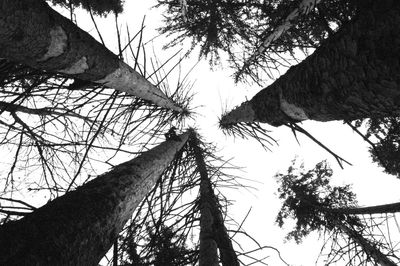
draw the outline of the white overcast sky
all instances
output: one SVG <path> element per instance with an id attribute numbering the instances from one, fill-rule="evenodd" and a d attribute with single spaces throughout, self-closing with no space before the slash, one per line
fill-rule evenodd
<path id="1" fill-rule="evenodd" d="M 367 144 L 349 128 L 338 122 L 321 123 L 313 122 L 302 123 L 304 127 L 327 146 L 353 164 L 341 170 L 334 159 L 321 148 L 304 137 L 299 135 L 300 147 L 288 128 L 271 128 L 271 135 L 279 141 L 279 146 L 272 147 L 272 152 L 267 152 L 254 140 L 234 139 L 223 134 L 218 128 L 218 119 L 225 105 L 231 108 L 250 98 L 262 88 L 255 86 L 249 86 L 241 84 L 235 85 L 230 75 L 232 74 L 229 69 L 218 68 L 211 71 L 206 61 L 201 61 L 190 75 L 190 79 L 196 82 L 192 91 L 196 93 L 192 106 L 201 106 L 195 110 L 199 113 L 194 124 L 208 142 L 215 143 L 223 156 L 227 159 L 234 157 L 233 162 L 236 166 L 245 167 L 244 172 L 237 172 L 240 176 L 256 181 L 248 184 L 258 188 L 250 192 L 244 190 L 230 191 L 225 195 L 236 203 L 229 210 L 231 215 L 239 222 L 245 215 L 251 206 L 252 211 L 243 228 L 263 245 L 270 245 L 279 249 L 284 259 L 291 265 L 314 265 L 322 245 L 321 241 L 316 241 L 316 235 L 304 241 L 303 245 L 297 245 L 292 242 L 284 243 L 285 232 L 275 225 L 274 221 L 280 205 L 275 193 L 277 186 L 273 178 L 278 171 L 285 171 L 297 155 L 299 161 L 304 161 L 306 169 L 310 169 L 319 161 L 327 159 L 334 170 L 334 177 L 332 181 L 336 185 L 352 184 L 360 205 L 372 205 L 388 203 L 399 201 L 400 182 L 394 177 L 383 174 L 372 162 L 367 151 Z M 150 9 L 157 1 L 125 1 L 124 12 L 118 20 L 124 31 L 127 24 L 132 32 L 136 32 L 140 27 L 143 16 L 146 15 L 145 40 L 149 40 L 157 34 L 154 29 L 162 24 L 162 15 L 159 9 Z M 113 15 L 106 19 L 96 18 L 104 40 L 108 48 L 116 52 L 117 42 Z M 97 38 L 97 34 L 87 15 L 77 11 L 78 26 L 88 31 Z M 160 49 L 166 42 L 164 38 L 157 38 L 154 42 L 155 49 L 160 59 L 169 57 L 173 51 L 164 51 Z M 190 58 L 183 62 L 183 71 L 187 70 L 197 62 L 198 55 L 195 51 Z M 273 251 L 267 251 L 263 254 L 272 256 L 265 261 L 272 265 L 281 265 Z"/>

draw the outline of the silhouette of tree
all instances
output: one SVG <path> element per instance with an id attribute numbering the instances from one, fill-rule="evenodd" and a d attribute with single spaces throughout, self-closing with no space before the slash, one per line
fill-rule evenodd
<path id="1" fill-rule="evenodd" d="M 392 212 L 396 208 L 398 210 L 398 204 L 390 206 L 378 206 L 367 208 L 356 208 L 356 195 L 350 191 L 350 185 L 334 187 L 329 184 L 329 180 L 332 175 L 332 171 L 324 160 L 316 165 L 314 169 L 307 171 L 300 165 L 300 169 L 296 169 L 294 164 L 290 166 L 286 174 L 277 174 L 275 177 L 280 185 L 278 190 L 279 196 L 283 203 L 276 220 L 281 228 L 289 217 L 296 220 L 296 224 L 294 228 L 288 235 L 288 239 L 292 238 L 298 243 L 313 231 L 324 232 L 324 234 L 332 233 L 334 236 L 332 240 L 334 243 L 339 241 L 339 235 L 346 235 L 348 243 L 331 254 L 334 258 L 338 253 L 347 255 L 351 264 L 358 260 L 359 265 L 367 265 L 372 262 L 381 265 L 397 265 L 391 258 L 395 258 L 398 263 L 400 259 L 394 254 L 392 243 L 384 243 L 375 232 L 368 233 L 368 229 L 374 225 L 369 225 L 361 218 L 356 214 L 375 213 L 382 213 L 382 211 Z"/>
<path id="2" fill-rule="evenodd" d="M 192 40 L 192 48 L 198 45 L 200 46 L 200 56 L 210 56 L 210 62 L 215 63 L 219 61 L 221 52 L 226 52 L 232 61 L 234 68 L 242 72 L 243 63 L 262 46 L 263 42 L 273 33 L 275 29 L 282 25 L 289 14 L 298 7 L 299 3 L 304 1 L 295 0 L 287 1 L 265 1 L 257 0 L 243 1 L 209 0 L 205 1 L 191 0 L 182 1 L 178 0 L 159 0 L 157 7 L 164 7 L 166 11 L 164 25 L 160 27 L 160 32 L 172 37 L 172 41 L 165 47 L 175 46 L 188 38 Z M 292 53 L 299 49 L 305 51 L 309 48 L 315 48 L 339 27 L 350 20 L 356 9 L 354 1 L 340 0 L 333 1 L 322 1 L 318 6 L 308 11 L 306 15 L 298 16 L 290 21 L 294 26 L 278 39 L 274 39 L 263 53 L 259 53 L 251 62 L 251 66 L 256 65 L 258 69 L 268 67 L 275 69 L 279 66 L 287 66 L 287 62 L 279 61 L 284 57 L 288 58 L 285 53 Z M 246 68 L 251 67 L 247 64 Z"/>
<path id="3" fill-rule="evenodd" d="M 363 124 L 363 120 L 358 120 L 354 123 L 347 122 L 347 124 L 363 138 L 366 142 L 370 144 L 369 152 L 370 152 L 372 159 L 375 162 L 380 166 L 384 168 L 384 172 L 394 175 L 400 178 L 400 163 L 399 159 L 400 153 L 399 147 L 400 143 L 400 121 L 398 117 L 387 117 L 383 118 L 377 118 L 365 119 L 367 130 L 364 135 L 359 129 Z"/>
<path id="4" fill-rule="evenodd" d="M 393 39 L 392 35 L 398 28 L 395 22 L 400 15 L 400 6 L 398 2 L 388 1 L 356 1 L 358 5 L 357 12 L 353 19 L 339 28 L 336 33 L 328 38 L 309 56 L 300 63 L 292 67 L 283 75 L 273 83 L 256 94 L 253 98 L 221 116 L 220 124 L 221 128 L 247 136 L 256 137 L 268 132 L 261 129 L 260 123 L 267 123 L 273 126 L 285 125 L 295 131 L 311 136 L 297 124 L 301 121 L 314 120 L 323 122 L 337 120 L 351 121 L 358 119 L 391 117 L 396 116 L 400 113 L 399 106 L 394 99 L 400 94 L 397 89 L 399 71 L 396 59 L 399 55 L 397 46 L 393 46 Z M 335 155 L 339 163 L 343 159 Z"/>
<path id="5" fill-rule="evenodd" d="M 388 1 L 379 2 L 371 1 L 362 1 L 366 4 L 359 12 L 356 18 L 339 29 L 335 35 L 328 39 L 311 55 L 299 64 L 293 67 L 272 84 L 255 95 L 251 100 L 246 102 L 222 117 L 221 122 L 222 126 L 242 122 L 260 122 L 278 126 L 310 119 L 320 121 L 344 120 L 349 121 L 363 118 L 393 116 L 399 113 L 398 105 L 393 100 L 398 94 L 397 85 L 398 67 L 395 61 L 397 57 L 397 47 L 393 46 L 392 31 L 397 31 L 397 24 L 392 21 L 400 16 L 400 6 L 398 2 Z M 380 72 L 374 69 L 378 64 Z"/>

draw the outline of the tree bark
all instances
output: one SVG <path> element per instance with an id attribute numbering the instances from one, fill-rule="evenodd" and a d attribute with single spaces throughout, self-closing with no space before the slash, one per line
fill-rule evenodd
<path id="1" fill-rule="evenodd" d="M 299 4 L 298 8 L 294 9 L 286 18 L 281 25 L 280 25 L 270 34 L 267 37 L 258 48 L 255 53 L 250 56 L 244 63 L 240 71 L 235 75 L 240 76 L 243 72 L 243 71 L 251 65 L 253 61 L 257 59 L 259 56 L 263 54 L 270 45 L 273 42 L 280 38 L 280 36 L 290 29 L 293 25 L 294 20 L 295 20 L 301 15 L 306 15 L 318 5 L 321 0 L 302 0 Z"/>
<path id="2" fill-rule="evenodd" d="M 343 120 L 350 121 L 356 119 L 375 117 L 400 116 L 400 26 L 400 1 L 388 0 L 377 1 L 371 0 L 358 1 L 358 13 L 351 22 L 343 26 L 332 36 L 327 39 L 314 53 L 299 64 L 291 68 L 271 85 L 261 91 L 251 99 L 221 118 L 221 125 L 228 125 L 240 122 L 262 122 L 277 126 L 290 122 L 295 122 L 310 119 L 320 121 Z"/>
<path id="3" fill-rule="evenodd" d="M 180 141 L 172 140 L 166 141 L 158 146 L 146 152 L 134 159 L 116 166 L 113 170 L 102 175 L 73 191 L 52 201 L 18 221 L 7 223 L 0 227 L 0 265 L 97 265 L 100 260 L 111 247 L 118 234 L 133 212 L 177 153 L 187 141 L 188 132 L 180 136 Z"/>
<path id="4" fill-rule="evenodd" d="M 225 266 L 239 266 L 237 256 L 225 226 L 223 216 L 219 208 L 218 201 L 213 191 L 212 185 L 209 178 L 207 168 L 204 161 L 203 152 L 199 146 L 199 142 L 196 136 L 190 138 L 190 144 L 194 151 L 196 162 L 201 179 L 200 186 L 200 206 L 201 216 L 200 225 L 201 229 L 200 234 L 200 266 L 218 265 L 218 259 L 217 246 L 220 253 L 222 265 Z"/>
<path id="5" fill-rule="evenodd" d="M 0 5 L 0 56 L 16 62 L 25 64 L 31 67 L 51 72 L 61 73 L 79 79 L 104 85 L 149 101 L 159 106 L 180 112 L 183 110 L 174 104 L 163 92 L 122 61 L 114 54 L 69 20 L 50 8 L 43 0 L 1 0 Z"/>
<path id="6" fill-rule="evenodd" d="M 113 249 L 113 266 L 118 266 L 118 236 L 117 239 L 114 240 Z"/>
<path id="7" fill-rule="evenodd" d="M 395 263 L 386 256 L 383 254 L 381 252 L 377 247 L 372 244 L 360 234 L 355 230 L 339 222 L 337 225 L 338 227 L 352 239 L 362 248 L 364 252 L 370 256 L 372 258 L 373 258 L 376 263 L 382 266 L 396 266 L 397 264 Z"/>
<path id="8" fill-rule="evenodd" d="M 342 214 L 356 215 L 365 214 L 374 214 L 391 213 L 395 213 L 400 212 L 400 202 L 396 203 L 380 205 L 366 207 L 350 208 L 341 208 L 333 209 L 333 211 Z M 332 211 L 332 209 L 329 210 Z"/>

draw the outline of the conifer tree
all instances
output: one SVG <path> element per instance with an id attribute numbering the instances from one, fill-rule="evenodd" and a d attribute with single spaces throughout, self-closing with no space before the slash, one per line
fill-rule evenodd
<path id="1" fill-rule="evenodd" d="M 169 140 L 131 160 L 117 166 L 109 172 L 102 175 L 73 191 L 50 202 L 19 220 L 6 223 L 0 227 L 0 265 L 26 265 L 30 264 L 41 265 L 96 265 L 112 245 L 117 236 L 136 208 L 155 184 L 162 173 L 186 142 L 189 134 L 185 133 L 179 136 L 179 140 Z"/>
<path id="2" fill-rule="evenodd" d="M 29 194 L 46 191 L 46 195 L 53 199 L 68 190 L 88 181 L 91 177 L 99 174 L 104 170 L 99 170 L 99 163 L 94 169 L 92 163 L 98 160 L 106 167 L 120 163 L 112 158 L 137 154 L 136 148 L 142 148 L 143 143 L 151 142 L 153 138 L 165 131 L 173 124 L 179 126 L 184 114 L 157 105 L 141 98 L 116 91 L 100 84 L 79 80 L 68 75 L 47 72 L 5 59 L 0 59 L 0 142 L 3 148 L 8 150 L 10 156 L 2 157 L 1 163 L 8 166 L 2 168 L 1 174 L 6 177 L 0 180 L 0 185 L 4 191 L 3 197 L 12 197 L 14 190 L 27 190 Z M 147 51 L 148 46 L 144 45 L 143 27 L 131 37 L 127 35 L 127 44 L 119 42 L 120 51 L 131 50 L 135 70 L 146 79 L 156 84 L 173 101 L 186 110 L 190 96 L 187 89 L 190 85 L 185 77 L 177 81 L 176 87 L 172 87 L 167 76 L 174 71 L 180 62 L 174 55 L 166 62 L 161 62 L 158 58 Z M 1 204 L 0 213 L 10 213 L 5 207 L 9 204 Z M 129 48 L 138 45 L 140 52 Z"/>
<path id="3" fill-rule="evenodd" d="M 194 136 L 189 142 L 193 150 L 200 177 L 200 210 L 201 214 L 200 221 L 200 244 L 199 265 L 218 265 L 217 247 L 221 258 L 222 266 L 238 266 L 239 264 L 237 257 L 230 238 L 225 227 L 223 218 L 218 201 L 214 193 L 213 188 L 208 175 L 208 171 L 204 159 L 204 151 L 202 151 L 199 145 L 198 137 Z"/>
<path id="4" fill-rule="evenodd" d="M 298 60 L 295 56 L 289 56 L 302 51 L 308 53 L 308 49 L 318 47 L 321 42 L 334 33 L 336 29 L 349 21 L 357 9 L 356 1 L 338 0 L 331 1 L 297 0 L 281 1 L 283 0 L 269 1 L 256 0 L 244 1 L 209 0 L 205 1 L 187 0 L 183 6 L 180 0 L 159 0 L 157 7 L 166 9 L 164 23 L 160 28 L 160 32 L 172 38 L 166 47 L 178 45 L 186 39 L 190 39 L 193 47 L 200 46 L 200 56 L 209 57 L 212 64 L 218 63 L 224 57 L 225 52 L 229 57 L 229 61 L 236 72 L 235 77 L 237 81 L 249 77 L 257 83 L 262 83 L 260 72 L 266 73 L 268 77 L 273 77 L 272 70 L 276 70 L 278 66 L 286 68 L 289 62 Z"/>
<path id="5" fill-rule="evenodd" d="M 351 192 L 350 186 L 332 187 L 329 183 L 329 179 L 332 175 L 332 171 L 324 161 L 317 164 L 314 169 L 305 172 L 303 168 L 296 169 L 294 165 L 289 167 L 287 174 L 276 174 L 277 182 L 280 183 L 279 194 L 279 198 L 284 201 L 277 218 L 278 225 L 282 227 L 288 218 L 292 218 L 296 220 L 295 229 L 288 234 L 288 239 L 293 238 L 298 244 L 306 236 L 314 231 L 325 232 L 333 232 L 334 237 L 333 242 L 337 242 L 340 235 L 346 235 L 349 243 L 345 244 L 341 249 L 349 249 L 344 252 L 350 259 L 349 263 L 360 263 L 360 265 L 368 265 L 368 263 L 373 263 L 381 265 L 397 265 L 399 259 L 392 249 L 391 243 L 382 243 L 375 232 L 368 234 L 368 230 L 371 226 L 362 219 L 359 215 L 364 214 L 390 213 L 400 211 L 398 203 L 392 204 L 360 208 L 356 206 L 356 201 L 355 194 Z M 343 250 L 335 251 L 336 252 L 343 252 Z M 354 247 L 351 243 L 355 243 Z"/>
<path id="6" fill-rule="evenodd" d="M 370 145 L 369 150 L 372 160 L 384 169 L 384 172 L 400 178 L 400 163 L 399 159 L 400 147 L 400 122 L 398 117 L 386 117 L 382 118 L 374 118 L 363 120 L 358 120 L 352 123 L 347 121 L 348 125 Z M 363 121 L 366 121 L 365 125 L 367 128 L 365 135 L 358 129 L 363 125 Z"/>
<path id="7" fill-rule="evenodd" d="M 399 107 L 395 100 L 399 96 L 398 83 L 398 46 L 394 45 L 398 29 L 396 21 L 400 18 L 400 4 L 395 1 L 363 1 L 362 6 L 352 21 L 342 26 L 337 33 L 329 38 L 308 57 L 301 63 L 292 67 L 283 75 L 272 84 L 255 95 L 251 100 L 246 102 L 222 117 L 221 126 L 228 126 L 232 124 L 259 122 L 277 126 L 310 119 L 320 121 L 344 120 L 349 121 L 363 118 L 393 116 L 400 115 Z"/>
<path id="8" fill-rule="evenodd" d="M 4 0 L 0 10 L 1 15 L 0 20 L 0 57 L 38 69 L 54 73 L 59 73 L 79 79 L 110 87 L 116 90 L 130 94 L 151 102 L 161 107 L 173 110 L 179 113 L 184 111 L 163 93 L 159 88 L 152 84 L 87 33 L 79 28 L 73 23 L 52 9 L 42 0 L 20 0 L 12 1 Z"/>
<path id="9" fill-rule="evenodd" d="M 226 162 L 215 154 L 215 150 L 210 144 L 204 143 L 196 132 L 192 131 L 189 141 L 179 154 L 162 175 L 157 184 L 137 209 L 133 217 L 121 235 L 119 243 L 119 255 L 122 265 L 154 265 L 155 259 L 161 248 L 156 239 L 152 240 L 152 236 L 160 235 L 166 229 L 174 238 L 174 246 L 169 246 L 175 250 L 180 250 L 178 257 L 175 257 L 174 265 L 232 265 L 247 264 L 243 261 L 251 263 L 262 262 L 256 253 L 267 248 L 257 244 L 254 250 L 238 252 L 234 247 L 233 241 L 240 244 L 240 240 L 231 239 L 232 230 L 236 236 L 243 234 L 248 240 L 246 233 L 226 227 L 229 220 L 226 213 L 227 205 L 227 199 L 222 196 L 218 188 L 226 185 L 237 186 L 234 178 L 224 173 Z M 167 260 L 172 261 L 174 257 Z"/>

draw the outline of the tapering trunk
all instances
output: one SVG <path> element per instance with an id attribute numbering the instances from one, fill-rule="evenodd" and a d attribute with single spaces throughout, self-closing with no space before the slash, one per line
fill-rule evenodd
<path id="1" fill-rule="evenodd" d="M 271 85 L 261 91 L 249 101 L 244 103 L 223 117 L 221 121 L 222 126 L 240 122 L 264 122 L 276 126 L 290 122 L 294 122 L 309 119 L 320 121 L 343 120 L 350 121 L 356 119 L 372 117 L 395 116 L 400 115 L 400 17 L 400 1 L 388 0 L 375 1 L 371 0 L 359 0 L 358 5 L 358 13 L 351 22 L 341 27 L 336 34 L 326 40 L 314 53 L 299 64 L 291 68 L 282 76 Z"/>
<path id="2" fill-rule="evenodd" d="M 199 266 L 219 266 L 218 257 L 217 244 L 214 238 L 212 224 L 213 226 L 213 217 L 210 208 L 207 203 L 202 202 L 200 208 L 200 216 L 201 214 L 200 223 L 200 233 L 199 262 Z"/>
<path id="3" fill-rule="evenodd" d="M 338 213 L 345 214 L 353 215 L 366 214 L 374 214 L 391 213 L 395 213 L 400 212 L 400 202 L 398 203 L 386 204 L 366 207 L 350 208 L 343 208 L 333 209 L 333 211 Z"/>
<path id="4" fill-rule="evenodd" d="M 191 147 L 193 148 L 199 173 L 201 177 L 200 188 L 200 202 L 201 220 L 200 224 L 201 228 L 200 235 L 200 266 L 218 265 L 218 259 L 217 246 L 220 254 L 222 265 L 227 266 L 239 266 L 237 256 L 226 228 L 224 224 L 224 219 L 219 207 L 218 200 L 213 191 L 212 185 L 209 178 L 207 169 L 197 137 L 193 136 L 190 140 Z"/>
<path id="5" fill-rule="evenodd" d="M 299 3 L 298 8 L 294 9 L 278 27 L 270 34 L 264 40 L 258 48 L 255 53 L 250 56 L 244 63 L 242 68 L 237 75 L 241 75 L 243 71 L 256 59 L 265 52 L 268 47 L 269 47 L 271 43 L 280 38 L 280 36 L 290 29 L 293 25 L 295 20 L 301 15 L 307 15 L 310 11 L 314 9 L 315 7 L 322 0 L 303 0 Z"/>
<path id="6" fill-rule="evenodd" d="M 363 250 L 369 256 L 378 264 L 384 266 L 393 266 L 398 265 L 382 253 L 376 245 L 367 239 L 362 236 L 357 230 L 353 228 L 341 221 L 336 219 L 330 219 L 329 222 L 346 234 L 358 244 Z M 313 207 L 320 210 L 324 212 L 333 213 L 352 215 L 365 214 L 373 214 L 388 213 L 392 213 L 400 211 L 400 203 L 395 203 L 393 204 L 389 204 L 373 206 L 369 207 L 353 208 L 332 208 L 320 207 L 312 204 L 312 208 Z"/>
<path id="7" fill-rule="evenodd" d="M 188 132 L 180 136 L 180 141 L 169 140 L 133 159 L 117 166 L 112 170 L 102 175 L 73 191 L 48 203 L 20 220 L 8 223 L 0 227 L 0 265 L 96 265 L 110 248 L 119 233 L 137 206 L 155 183 L 169 163 L 173 160 L 175 155 L 187 141 Z"/>
<path id="8" fill-rule="evenodd" d="M 37 69 L 66 74 L 79 79 L 105 85 L 112 88 L 150 101 L 159 106 L 180 112 L 183 110 L 178 107 L 158 88 L 153 85 L 121 60 L 87 33 L 79 28 L 70 21 L 52 9 L 42 0 L 1 0 L 0 5 L 0 56 L 16 62 L 25 64 Z"/>
<path id="9" fill-rule="evenodd" d="M 372 258 L 373 258 L 376 263 L 382 266 L 396 266 L 397 264 L 395 263 L 386 256 L 374 245 L 354 229 L 351 228 L 341 223 L 338 223 L 337 226 L 360 246 L 366 254 L 367 254 Z"/>

